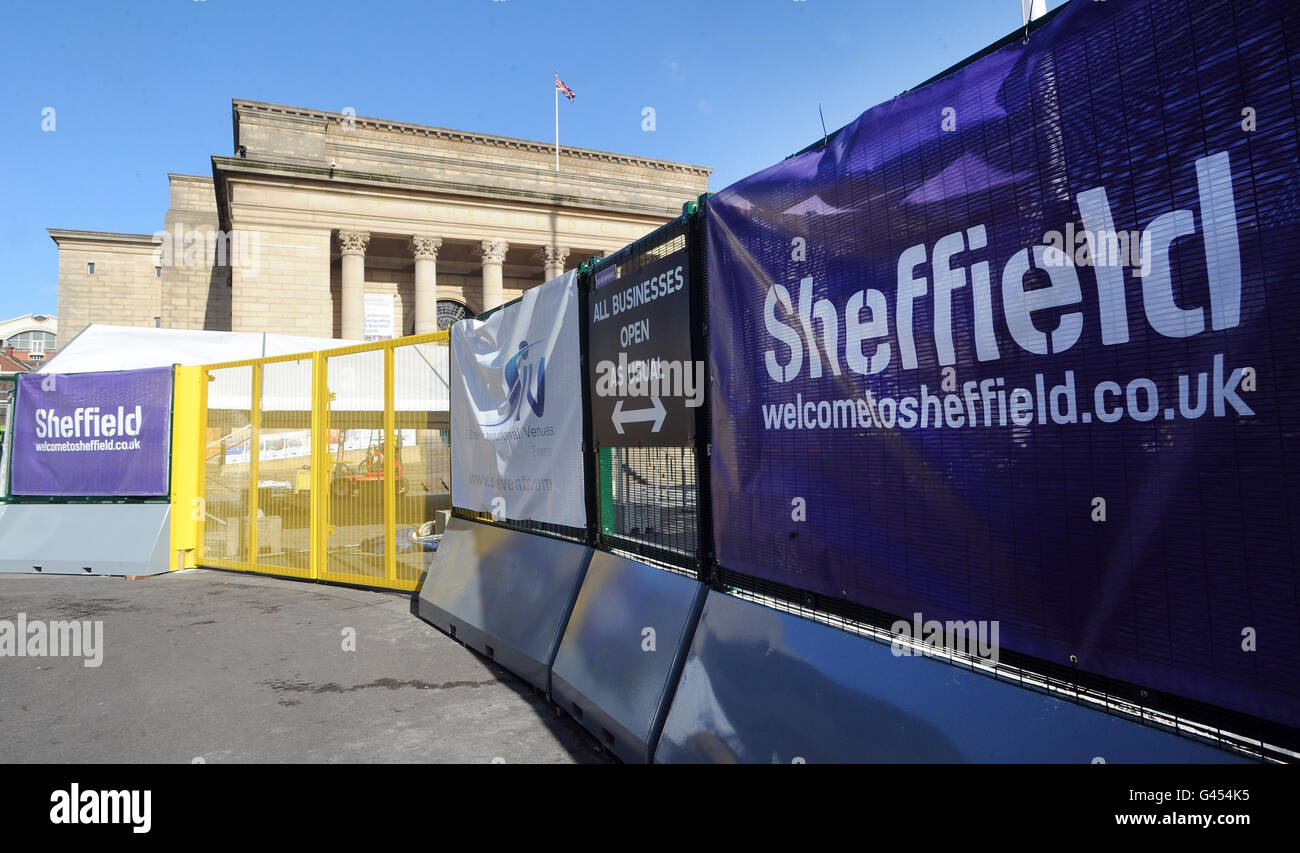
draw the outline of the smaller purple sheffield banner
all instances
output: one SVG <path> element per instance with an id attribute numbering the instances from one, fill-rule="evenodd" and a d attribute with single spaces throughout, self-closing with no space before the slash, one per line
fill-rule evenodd
<path id="1" fill-rule="evenodd" d="M 12 452 L 11 493 L 16 496 L 97 497 L 157 497 L 169 494 L 169 453 L 172 382 L 172 368 L 164 367 L 130 371 L 67 375 L 33 374 L 19 377 Z"/>

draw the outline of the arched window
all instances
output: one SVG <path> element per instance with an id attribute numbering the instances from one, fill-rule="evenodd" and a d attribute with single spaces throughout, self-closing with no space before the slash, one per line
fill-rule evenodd
<path id="1" fill-rule="evenodd" d="M 35 353 L 45 353 L 55 349 L 57 336 L 50 332 L 39 330 L 28 330 L 12 336 L 4 343 L 8 346 Z"/>
<path id="2" fill-rule="evenodd" d="M 436 304 L 437 326 L 438 330 L 442 331 L 447 329 L 458 320 L 473 316 L 469 308 L 461 302 L 450 299 L 439 299 Z"/>

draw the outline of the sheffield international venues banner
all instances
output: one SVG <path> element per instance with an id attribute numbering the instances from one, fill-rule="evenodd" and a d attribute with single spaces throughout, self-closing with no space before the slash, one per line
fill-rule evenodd
<path id="1" fill-rule="evenodd" d="M 495 520 L 533 521 L 578 528 L 586 526 L 582 457 L 583 410 L 579 346 L 577 271 L 571 271 L 541 286 L 525 291 L 521 301 L 506 306 L 483 320 L 471 319 L 456 322 L 450 333 L 451 370 L 452 486 L 455 506 L 492 515 Z"/>

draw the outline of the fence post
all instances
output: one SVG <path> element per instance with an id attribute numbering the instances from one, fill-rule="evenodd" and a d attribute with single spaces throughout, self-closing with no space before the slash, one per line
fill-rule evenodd
<path id="1" fill-rule="evenodd" d="M 598 540 L 599 509 L 596 496 L 599 473 L 599 455 L 594 446 L 592 389 L 590 380 L 589 345 L 590 321 L 589 298 L 593 277 L 585 261 L 578 273 L 576 281 L 577 286 L 579 335 L 580 400 L 582 408 L 582 467 L 584 508 L 586 516 L 585 543 L 594 546 Z"/>
<path id="2" fill-rule="evenodd" d="M 320 579 L 325 571 L 329 501 L 329 437 L 327 367 L 327 360 L 323 352 L 317 351 L 312 354 L 311 426 L 312 433 L 309 495 L 310 507 L 309 530 L 309 553 L 310 575 L 311 579 Z"/>
<path id="3" fill-rule="evenodd" d="M 262 364 L 259 362 L 252 365 L 249 443 L 249 490 L 246 502 L 247 510 L 247 550 L 245 568 L 250 571 L 255 571 L 258 560 L 258 534 L 260 438 L 262 371 Z"/>
<path id="4" fill-rule="evenodd" d="M 690 302 L 691 321 L 690 326 L 692 359 L 704 362 L 703 404 L 695 410 L 695 438 L 693 447 L 696 479 L 697 564 L 700 581 L 711 585 L 715 579 L 716 569 L 714 549 L 711 484 L 711 383 L 709 357 L 709 321 L 707 247 L 707 225 L 706 218 L 708 194 L 701 196 L 688 213 L 686 238 L 690 268 L 689 277 L 692 287 Z"/>
<path id="5" fill-rule="evenodd" d="M 212 378 L 209 368 L 201 367 L 200 372 L 199 387 L 197 439 L 198 443 L 197 464 L 197 494 L 201 511 L 195 533 L 195 547 L 194 554 L 196 566 L 200 565 L 206 549 L 206 531 L 208 515 L 207 497 L 208 437 L 208 388 Z M 224 446 L 221 452 L 224 456 Z"/>
<path id="6" fill-rule="evenodd" d="M 394 404 L 394 366 L 395 356 L 393 343 L 387 342 L 382 350 L 384 361 L 383 464 L 383 487 L 384 559 L 385 577 L 392 583 L 396 581 L 396 535 L 395 528 L 396 504 L 396 474 L 394 434 L 395 419 Z"/>

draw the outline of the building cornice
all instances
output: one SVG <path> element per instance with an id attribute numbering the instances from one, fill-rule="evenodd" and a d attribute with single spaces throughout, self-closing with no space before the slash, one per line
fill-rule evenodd
<path id="1" fill-rule="evenodd" d="M 237 118 L 240 110 L 271 115 L 343 124 L 344 120 L 362 127 L 428 137 L 545 154 L 554 154 L 555 146 L 549 143 L 368 117 L 347 115 L 270 103 L 233 99 L 232 106 Z M 641 167 L 707 178 L 714 170 L 704 166 L 583 148 L 560 146 L 560 153 L 562 157 Z"/>
<path id="2" fill-rule="evenodd" d="M 646 217 L 662 220 L 681 214 L 678 206 L 607 203 L 599 200 L 566 193 L 509 189 L 487 185 L 413 178 L 368 172 L 357 172 L 302 163 L 275 162 L 213 155 L 212 160 L 218 198 L 218 209 L 222 210 L 226 197 L 224 183 L 229 176 L 240 175 L 297 179 L 308 178 L 343 189 L 349 187 L 368 187 L 399 188 L 416 194 L 433 192 L 443 195 L 477 199 L 489 198 L 499 200 Z"/>
<path id="3" fill-rule="evenodd" d="M 78 242 L 104 245 L 108 244 L 147 247 L 153 247 L 161 242 L 151 234 L 140 234 L 67 229 L 47 228 L 49 234 L 54 242 L 61 247 L 64 242 Z"/>

